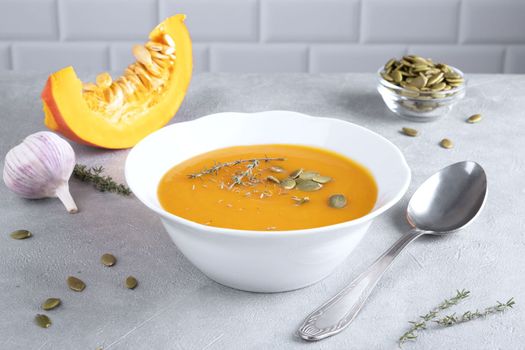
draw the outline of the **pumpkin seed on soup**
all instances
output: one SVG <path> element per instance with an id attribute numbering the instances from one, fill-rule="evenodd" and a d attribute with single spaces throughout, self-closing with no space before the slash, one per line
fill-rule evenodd
<path id="1" fill-rule="evenodd" d="M 49 328 L 52 324 L 51 320 L 50 319 L 47 315 L 41 314 L 37 314 L 35 317 L 35 321 L 39 327 L 40 326 L 42 328 Z"/>
<path id="2" fill-rule="evenodd" d="M 11 238 L 18 240 L 21 240 L 26 239 L 32 236 L 31 232 L 27 230 L 25 230 L 21 229 L 23 230 L 18 230 L 14 231 L 10 234 Z"/>
<path id="3" fill-rule="evenodd" d="M 84 282 L 81 280 L 73 276 L 69 276 L 67 279 L 67 283 L 70 289 L 77 292 L 80 292 L 84 290 L 86 286 Z"/>
<path id="4" fill-rule="evenodd" d="M 481 121 L 482 117 L 481 114 L 475 114 L 471 116 L 467 119 L 467 121 L 468 123 L 473 124 L 478 122 Z"/>
<path id="5" fill-rule="evenodd" d="M 57 307 L 61 304 L 61 300 L 58 298 L 48 298 L 43 302 L 41 306 L 43 310 L 51 310 Z"/>
<path id="6" fill-rule="evenodd" d="M 292 179 L 296 179 L 297 178 L 301 175 L 304 170 L 304 169 L 301 168 L 296 170 L 291 173 L 290 173 L 289 177 Z"/>
<path id="7" fill-rule="evenodd" d="M 329 206 L 333 208 L 344 208 L 347 204 L 347 200 L 345 196 L 341 194 L 337 194 L 330 196 L 328 202 Z"/>
<path id="8" fill-rule="evenodd" d="M 441 139 L 440 146 L 446 149 L 450 149 L 454 147 L 453 142 L 450 140 L 446 138 L 442 140 Z"/>
<path id="9" fill-rule="evenodd" d="M 284 172 L 284 169 L 282 167 L 278 166 L 272 166 L 271 168 L 270 166 L 270 171 L 276 173 L 280 173 Z"/>
<path id="10" fill-rule="evenodd" d="M 135 289 L 138 284 L 138 282 L 136 278 L 132 276 L 128 276 L 125 282 L 126 288 L 131 289 Z"/>
<path id="11" fill-rule="evenodd" d="M 333 180 L 332 179 L 332 178 L 328 176 L 317 175 L 312 178 L 313 182 L 314 181 L 321 184 L 325 184 Z"/>
<path id="12" fill-rule="evenodd" d="M 111 254 L 108 253 L 104 254 L 103 254 L 101 258 L 101 263 L 106 266 L 109 267 L 114 266 L 116 262 L 116 258 Z"/>
<path id="13" fill-rule="evenodd" d="M 305 180 L 297 183 L 297 189 L 301 191 L 309 192 L 316 191 L 322 188 L 324 186 L 323 185 L 319 183 L 312 180 Z"/>
<path id="14" fill-rule="evenodd" d="M 278 184 L 280 184 L 280 180 L 279 179 L 275 177 L 270 175 L 271 176 L 267 176 L 266 179 L 267 181 L 272 182 Z"/>
<path id="15" fill-rule="evenodd" d="M 319 175 L 319 173 L 311 171 L 303 171 L 299 176 L 300 179 L 305 180 L 312 180 L 315 176 Z"/>
<path id="16" fill-rule="evenodd" d="M 296 185 L 296 181 L 292 179 L 288 178 L 283 180 L 280 183 L 281 187 L 287 190 L 289 190 L 293 189 Z"/>

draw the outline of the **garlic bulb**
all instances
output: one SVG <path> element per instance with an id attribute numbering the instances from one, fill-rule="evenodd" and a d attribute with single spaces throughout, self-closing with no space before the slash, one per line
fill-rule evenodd
<path id="1" fill-rule="evenodd" d="M 61 200 L 69 213 L 76 213 L 78 209 L 69 191 L 68 181 L 73 171 L 75 164 L 75 154 L 70 144 L 52 132 L 43 131 L 30 135 L 20 144 L 11 149 L 6 155 L 3 176 L 4 181 L 8 188 L 21 197 L 34 199 L 38 198 L 57 197 Z"/>

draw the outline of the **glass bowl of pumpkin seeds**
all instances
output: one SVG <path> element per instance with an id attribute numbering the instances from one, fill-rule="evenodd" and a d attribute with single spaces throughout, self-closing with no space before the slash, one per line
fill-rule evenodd
<path id="1" fill-rule="evenodd" d="M 466 88 L 466 80 L 462 71 L 445 63 L 434 63 L 431 59 L 413 55 L 407 55 L 399 59 L 391 59 L 382 67 L 378 71 L 379 84 L 377 88 L 388 108 L 397 115 L 410 120 L 423 122 L 435 120 L 445 115 L 450 111 L 454 104 L 465 96 Z"/>

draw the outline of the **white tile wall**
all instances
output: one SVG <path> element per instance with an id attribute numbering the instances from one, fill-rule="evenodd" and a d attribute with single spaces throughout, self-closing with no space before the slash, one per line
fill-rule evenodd
<path id="1" fill-rule="evenodd" d="M 0 0 L 0 70 L 38 70 L 48 72 L 70 64 L 74 65 L 77 71 L 121 70 L 133 60 L 130 52 L 132 44 L 147 41 L 147 34 L 159 21 L 175 13 L 186 13 L 188 26 L 194 43 L 194 72 L 373 72 L 388 58 L 410 52 L 432 57 L 457 66 L 467 72 L 504 73 L 525 73 L 525 0 Z"/>

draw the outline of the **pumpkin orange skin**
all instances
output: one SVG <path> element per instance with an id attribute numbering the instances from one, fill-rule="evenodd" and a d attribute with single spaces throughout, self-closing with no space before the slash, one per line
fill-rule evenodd
<path id="1" fill-rule="evenodd" d="M 54 73 L 49 77 L 42 93 L 43 108 L 45 116 L 44 124 L 50 129 L 59 133 L 77 143 L 109 149 L 123 149 L 132 147 L 147 135 L 163 126 L 170 121 L 179 108 L 184 98 L 192 76 L 192 44 L 187 28 L 184 23 L 185 15 L 175 15 L 160 23 L 149 35 L 150 40 L 158 40 L 165 33 L 169 34 L 173 39 L 176 45 L 176 60 L 165 90 L 157 103 L 133 117 L 131 121 L 121 122 L 113 122 L 105 118 L 101 113 L 92 111 L 88 106 L 83 97 L 83 84 L 77 76 L 74 69 L 70 66 Z"/>

